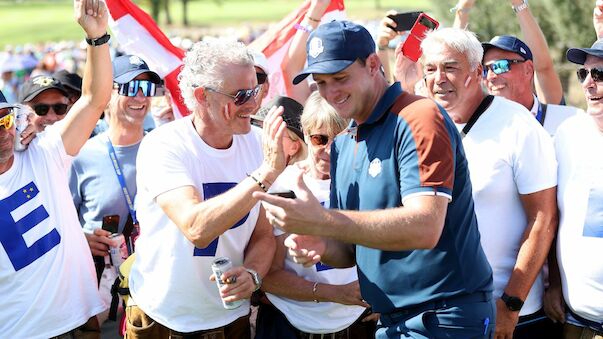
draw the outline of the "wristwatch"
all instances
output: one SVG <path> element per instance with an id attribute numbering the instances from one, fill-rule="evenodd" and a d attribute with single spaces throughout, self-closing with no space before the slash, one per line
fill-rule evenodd
<path id="1" fill-rule="evenodd" d="M 520 4 L 516 6 L 512 6 L 513 11 L 516 13 L 517 13 L 526 9 L 529 7 L 528 4 L 528 0 L 522 0 L 524 1 Z"/>
<path id="2" fill-rule="evenodd" d="M 106 43 L 110 40 L 110 35 L 107 33 L 104 34 L 104 35 L 100 37 L 95 39 L 91 39 L 87 38 L 85 39 L 88 45 L 93 46 L 98 46 L 102 45 Z"/>
<path id="3" fill-rule="evenodd" d="M 258 273 L 254 270 L 252 269 L 246 268 L 246 270 L 252 277 L 255 287 L 254 292 L 260 289 L 262 282 L 262 280 Z"/>
<path id="4" fill-rule="evenodd" d="M 506 304 L 507 308 L 511 311 L 520 311 L 524 303 L 524 301 L 519 298 L 514 296 L 509 296 L 504 291 L 501 297 L 502 301 Z"/>

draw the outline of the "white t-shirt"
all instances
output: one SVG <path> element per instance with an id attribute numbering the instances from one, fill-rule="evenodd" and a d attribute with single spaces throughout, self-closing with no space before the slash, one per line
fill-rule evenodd
<path id="1" fill-rule="evenodd" d="M 494 297 L 500 297 L 508 282 L 515 264 L 527 223 L 526 215 L 520 199 L 520 194 L 524 195 L 544 190 L 556 186 L 557 178 L 557 167 L 554 150 L 551 138 L 529 112 L 519 104 L 500 97 L 495 97 L 489 108 L 482 114 L 463 140 L 463 144 L 467 157 L 478 225 L 481 236 L 481 244 L 493 270 L 494 288 Z M 541 309 L 544 289 L 542 277 L 539 273 L 519 315 L 529 315 Z"/>
<path id="2" fill-rule="evenodd" d="M 554 136 L 559 126 L 567 119 L 577 114 L 584 113 L 581 109 L 571 106 L 559 105 L 551 104 L 547 104 L 547 109 L 545 114 L 545 118 L 543 127 L 549 134 L 552 138 Z M 533 95 L 534 99 L 534 103 L 531 109 L 531 113 L 535 116 L 537 116 L 539 112 L 539 109 L 542 110 L 541 105 L 539 102 L 537 97 Z"/>
<path id="3" fill-rule="evenodd" d="M 309 333 L 330 333 L 339 331 L 348 327 L 357 320 L 364 311 L 364 307 L 347 305 L 330 302 L 299 301 L 267 293 L 268 298 L 274 306 L 282 312 L 293 326 L 302 331 Z M 343 285 L 358 280 L 356 267 L 340 269 L 335 269 L 320 263 L 308 268 L 294 262 L 291 256 L 287 253 L 284 264 L 284 269 L 291 272 L 308 281 L 334 285 Z M 329 207 L 330 179 L 324 180 L 318 180 L 304 173 L 304 182 L 323 206 Z M 298 195 L 296 182 L 301 169 L 294 164 L 286 168 L 271 187 L 271 191 L 278 189 L 291 189 Z M 276 236 L 284 234 L 282 230 L 275 228 L 274 232 Z"/>
<path id="4" fill-rule="evenodd" d="M 49 127 L 46 132 L 39 134 L 24 152 L 15 152 L 13 166 L 0 176 L 0 269 L 0 338 L 49 338 L 65 333 L 83 324 L 91 317 L 103 311 L 107 306 L 101 301 L 98 291 L 95 270 L 90 250 L 83 234 L 70 194 L 67 176 L 72 157 L 67 155 L 60 136 L 56 128 Z"/>
<path id="5" fill-rule="evenodd" d="M 584 318 L 600 322 L 603 318 L 603 155 L 603 134 L 589 115 L 584 114 L 571 118 L 560 127 L 555 137 L 555 144 L 559 166 L 558 204 L 560 211 L 560 221 L 558 234 L 557 253 L 562 279 L 564 297 L 567 304 L 574 312 Z"/>
<path id="6" fill-rule="evenodd" d="M 234 310 L 224 310 L 216 283 L 210 280 L 212 261 L 217 257 L 225 256 L 231 259 L 234 267 L 243 265 L 244 252 L 255 226 L 259 212 L 259 204 L 255 205 L 245 217 L 204 249 L 197 249 L 154 201 L 157 196 L 167 191 L 186 186 L 193 186 L 204 200 L 224 192 L 245 179 L 247 175 L 259 167 L 262 160 L 260 137 L 253 131 L 245 135 L 235 135 L 230 148 L 221 150 L 210 147 L 199 136 L 193 126 L 191 118 L 187 117 L 167 124 L 149 133 L 142 141 L 137 158 L 137 184 L 138 190 L 136 206 L 141 232 L 136 244 L 137 257 L 130 274 L 130 290 L 137 305 L 152 318 L 167 327 L 180 332 L 191 332 L 224 326 L 249 313 L 249 302 Z"/>

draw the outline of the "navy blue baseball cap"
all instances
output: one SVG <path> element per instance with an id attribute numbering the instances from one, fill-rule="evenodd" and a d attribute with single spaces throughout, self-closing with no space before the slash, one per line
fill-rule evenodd
<path id="1" fill-rule="evenodd" d="M 576 64 L 584 64 L 588 55 L 591 55 L 599 58 L 603 58 L 603 39 L 599 39 L 589 48 L 571 48 L 567 51 L 566 56 L 569 61 Z"/>
<path id="2" fill-rule="evenodd" d="M 3 94 L 1 90 L 0 93 L 0 109 L 16 107 L 15 105 L 11 104 L 9 104 L 7 100 Z"/>
<path id="3" fill-rule="evenodd" d="M 347 21 L 332 21 L 332 22 L 321 25 L 310 34 L 307 43 L 307 67 L 293 79 L 293 84 L 297 84 L 304 80 L 307 76 L 314 73 L 319 74 L 334 74 L 343 70 L 352 64 L 358 59 L 366 59 L 370 54 L 375 53 L 375 43 L 371 35 L 363 26 Z"/>
<path id="4" fill-rule="evenodd" d="M 496 36 L 488 42 L 482 43 L 482 46 L 484 50 L 484 54 L 491 48 L 498 48 L 507 51 L 516 53 L 526 60 L 533 60 L 533 56 L 531 51 L 529 47 L 521 40 L 514 36 L 508 35 L 502 35 L 500 36 Z"/>
<path id="5" fill-rule="evenodd" d="M 113 79 L 115 83 L 122 84 L 129 82 L 139 75 L 145 73 L 149 73 L 152 83 L 161 83 L 161 77 L 156 73 L 150 70 L 146 62 L 138 56 L 132 55 L 123 55 L 116 57 L 113 61 Z"/>

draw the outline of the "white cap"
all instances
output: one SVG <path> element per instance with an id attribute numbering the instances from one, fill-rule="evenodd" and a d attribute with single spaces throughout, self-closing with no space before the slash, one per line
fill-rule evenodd
<path id="1" fill-rule="evenodd" d="M 249 49 L 249 51 L 252 56 L 254 60 L 254 65 L 262 69 L 266 74 L 270 74 L 269 66 L 268 65 L 268 61 L 265 55 L 261 52 L 251 49 Z"/>

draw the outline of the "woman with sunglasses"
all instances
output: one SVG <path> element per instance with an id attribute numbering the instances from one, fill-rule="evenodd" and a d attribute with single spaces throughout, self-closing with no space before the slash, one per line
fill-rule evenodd
<path id="1" fill-rule="evenodd" d="M 338 338 L 373 338 L 375 329 L 373 321 L 363 322 L 368 304 L 361 298 L 357 277 L 356 268 L 335 269 L 326 265 L 318 264 L 307 268 L 295 263 L 287 253 L 284 241 L 288 235 L 275 227 L 274 233 L 277 238 L 277 248 L 270 273 L 263 280 L 263 288 L 270 303 L 261 304 L 258 313 L 256 329 L 256 339 L 262 338 L 306 338 L 318 335 L 332 335 Z M 303 180 L 323 206 L 329 207 L 330 181 L 330 149 L 334 137 L 344 130 L 348 123 L 315 91 L 307 101 L 301 117 L 301 122 L 308 148 L 307 158 L 288 166 L 269 191 L 277 191 L 296 190 L 295 183 L 299 175 L 303 175 Z"/>

